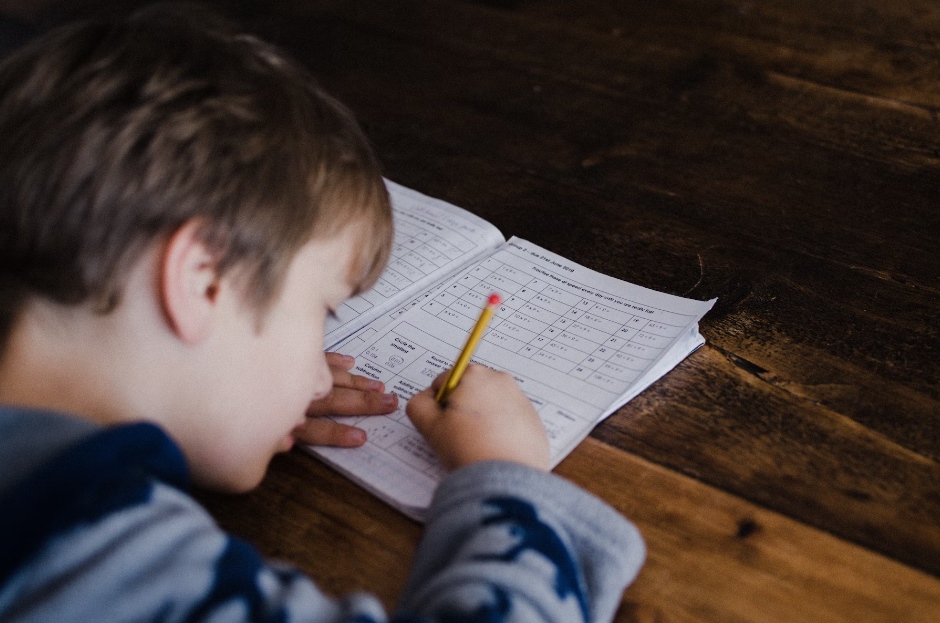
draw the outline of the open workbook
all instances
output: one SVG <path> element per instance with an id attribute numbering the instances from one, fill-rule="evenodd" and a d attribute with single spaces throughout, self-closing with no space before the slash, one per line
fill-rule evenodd
<path id="1" fill-rule="evenodd" d="M 304 446 L 309 451 L 407 515 L 421 521 L 444 470 L 404 413 L 405 402 L 453 364 L 488 297 L 497 292 L 503 299 L 472 361 L 511 373 L 534 404 L 548 432 L 553 467 L 575 448 L 594 426 L 666 373 L 704 342 L 698 331 L 698 322 L 715 301 L 698 301 L 657 292 L 594 271 L 515 236 L 507 241 L 493 225 L 464 210 L 387 181 L 394 213 L 395 239 L 390 264 L 372 289 L 344 303 L 327 328 L 326 348 L 356 357 L 355 373 L 380 380 L 401 399 L 399 410 L 387 416 L 336 418 L 367 430 L 368 443 L 357 449 Z"/>

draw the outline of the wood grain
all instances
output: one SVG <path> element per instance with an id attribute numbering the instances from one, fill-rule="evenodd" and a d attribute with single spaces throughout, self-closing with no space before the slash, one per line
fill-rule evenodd
<path id="1" fill-rule="evenodd" d="M 589 438 L 556 469 L 558 473 L 600 496 L 637 523 L 647 543 L 648 559 L 636 582 L 626 592 L 617 616 L 617 621 L 809 621 L 934 622 L 940 607 L 940 580 L 690 478 Z M 201 499 L 225 527 L 259 545 L 267 556 L 291 560 L 333 594 L 361 588 L 378 594 L 388 609 L 393 607 L 407 575 L 406 561 L 418 542 L 420 527 L 358 489 L 310 457 L 296 452 L 276 460 L 271 473 L 258 490 L 246 496 L 230 497 L 201 493 Z"/>
<path id="2" fill-rule="evenodd" d="M 935 162 L 917 147 L 933 128 L 933 116 L 915 105 L 888 106 L 876 88 L 870 96 L 819 81 L 784 52 L 771 64 L 764 44 L 731 46 L 712 21 L 695 22 L 696 42 L 675 33 L 677 21 L 655 21 L 664 31 L 635 38 L 573 28 L 564 20 L 549 20 L 526 3 L 527 15 L 456 3 L 412 3 L 396 17 L 400 5 L 332 2 L 312 18 L 308 2 L 294 6 L 296 24 L 317 23 L 325 55 L 304 57 L 364 119 L 394 178 L 472 209 L 511 233 L 520 235 L 604 272 L 668 292 L 720 299 L 702 329 L 718 356 L 687 384 L 679 371 L 624 412 L 644 411 L 646 418 L 613 418 L 594 433 L 598 438 L 930 571 L 940 572 L 939 474 L 940 422 L 936 386 L 939 339 L 931 314 L 937 310 L 939 257 L 928 235 L 908 223 L 937 224 L 930 202 L 937 180 Z M 284 44 L 304 55 L 306 33 L 281 31 Z"/>
<path id="3" fill-rule="evenodd" d="M 358 115 L 391 179 L 469 209 L 500 227 L 599 271 L 672 294 L 720 300 L 701 325 L 708 344 L 596 429 L 558 471 L 607 499 L 639 524 L 649 544 L 649 562 L 624 599 L 617 621 L 935 621 L 940 619 L 940 216 L 936 206 L 940 177 L 940 8 L 931 0 L 765 0 L 665 0 L 657 2 L 578 0 L 399 0 L 222 0 L 214 5 L 296 56 Z M 293 454 L 278 459 L 260 490 L 246 497 L 201 496 L 224 525 L 258 543 L 266 554 L 293 560 L 334 594 L 362 587 L 393 605 L 421 529 L 308 457 Z M 132 0 L 60 2 L 57 15 L 121 13 L 143 3 Z"/>

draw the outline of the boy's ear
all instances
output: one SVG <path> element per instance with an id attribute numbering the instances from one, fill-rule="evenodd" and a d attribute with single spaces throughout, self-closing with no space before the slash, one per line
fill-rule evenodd
<path id="1" fill-rule="evenodd" d="M 205 338 L 210 332 L 217 302 L 220 283 L 215 256 L 197 234 L 201 222 L 192 218 L 172 234 L 166 246 L 159 266 L 160 286 L 160 297 L 165 314 L 174 332 L 186 343 L 194 344 Z"/>

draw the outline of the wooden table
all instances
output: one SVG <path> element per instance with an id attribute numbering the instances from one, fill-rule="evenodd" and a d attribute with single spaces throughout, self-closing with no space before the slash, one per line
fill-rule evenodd
<path id="1" fill-rule="evenodd" d="M 638 524 L 650 548 L 647 564 L 624 596 L 616 621 L 940 621 L 940 124 L 940 9 L 931 0 L 676 0 L 617 2 L 555 0 L 415 1 L 233 1 L 217 3 L 254 31 L 277 41 L 302 60 L 361 119 L 391 179 L 474 211 L 500 227 L 597 270 L 664 292 L 719 301 L 700 326 L 708 344 L 601 425 L 556 471 L 607 500 Z M 421 528 L 306 455 L 295 452 L 277 459 L 261 488 L 246 497 L 200 496 L 223 526 L 253 542 L 268 556 L 291 560 L 333 594 L 365 588 L 393 607 Z M 138 2 L 86 2 L 67 3 L 76 11 L 121 10 Z"/>

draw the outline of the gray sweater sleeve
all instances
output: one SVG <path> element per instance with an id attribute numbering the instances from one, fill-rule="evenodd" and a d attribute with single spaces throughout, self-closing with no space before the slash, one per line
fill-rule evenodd
<path id="1" fill-rule="evenodd" d="M 120 477 L 102 480 L 77 497 L 84 519 L 58 527 L 21 561 L 4 570 L 6 552 L 0 556 L 0 621 L 5 623 L 33 621 L 177 621 L 380 622 L 389 620 L 375 597 L 358 593 L 336 600 L 322 594 L 311 580 L 292 568 L 264 561 L 251 546 L 221 531 L 206 512 L 180 488 L 166 484 L 138 466 L 117 468 L 105 461 L 106 473 Z M 611 508 L 563 479 L 510 463 L 490 462 L 462 468 L 445 479 L 437 492 L 409 582 L 393 620 L 435 622 L 610 621 L 624 589 L 643 563 L 643 543 L 635 529 Z M 163 442 L 155 430 L 131 430 L 132 436 L 146 433 L 151 455 Z M 20 532 L 35 536 L 29 512 L 23 511 Z M 118 455 L 139 456 L 144 446 L 127 445 Z M 99 439 L 95 457 L 114 439 Z M 17 539 L 11 528 L 0 539 Z M 80 466 L 92 475 L 99 467 Z M 20 500 L 8 492 L 4 502 Z M 55 488 L 47 473 L 44 486 Z M 66 464 L 66 475 L 79 471 Z M 31 498 L 42 503 L 42 491 Z M 69 483 L 67 490 L 84 489 Z"/>
<path id="2" fill-rule="evenodd" d="M 610 507 L 573 484 L 554 475 L 503 462 L 491 462 L 471 465 L 450 475 L 439 488 L 432 503 L 422 544 L 416 555 L 412 576 L 400 603 L 403 611 L 417 611 L 447 620 L 447 614 L 468 610 L 485 615 L 472 620 L 599 622 L 611 620 L 626 586 L 633 580 L 644 560 L 645 548 L 637 529 Z"/>

